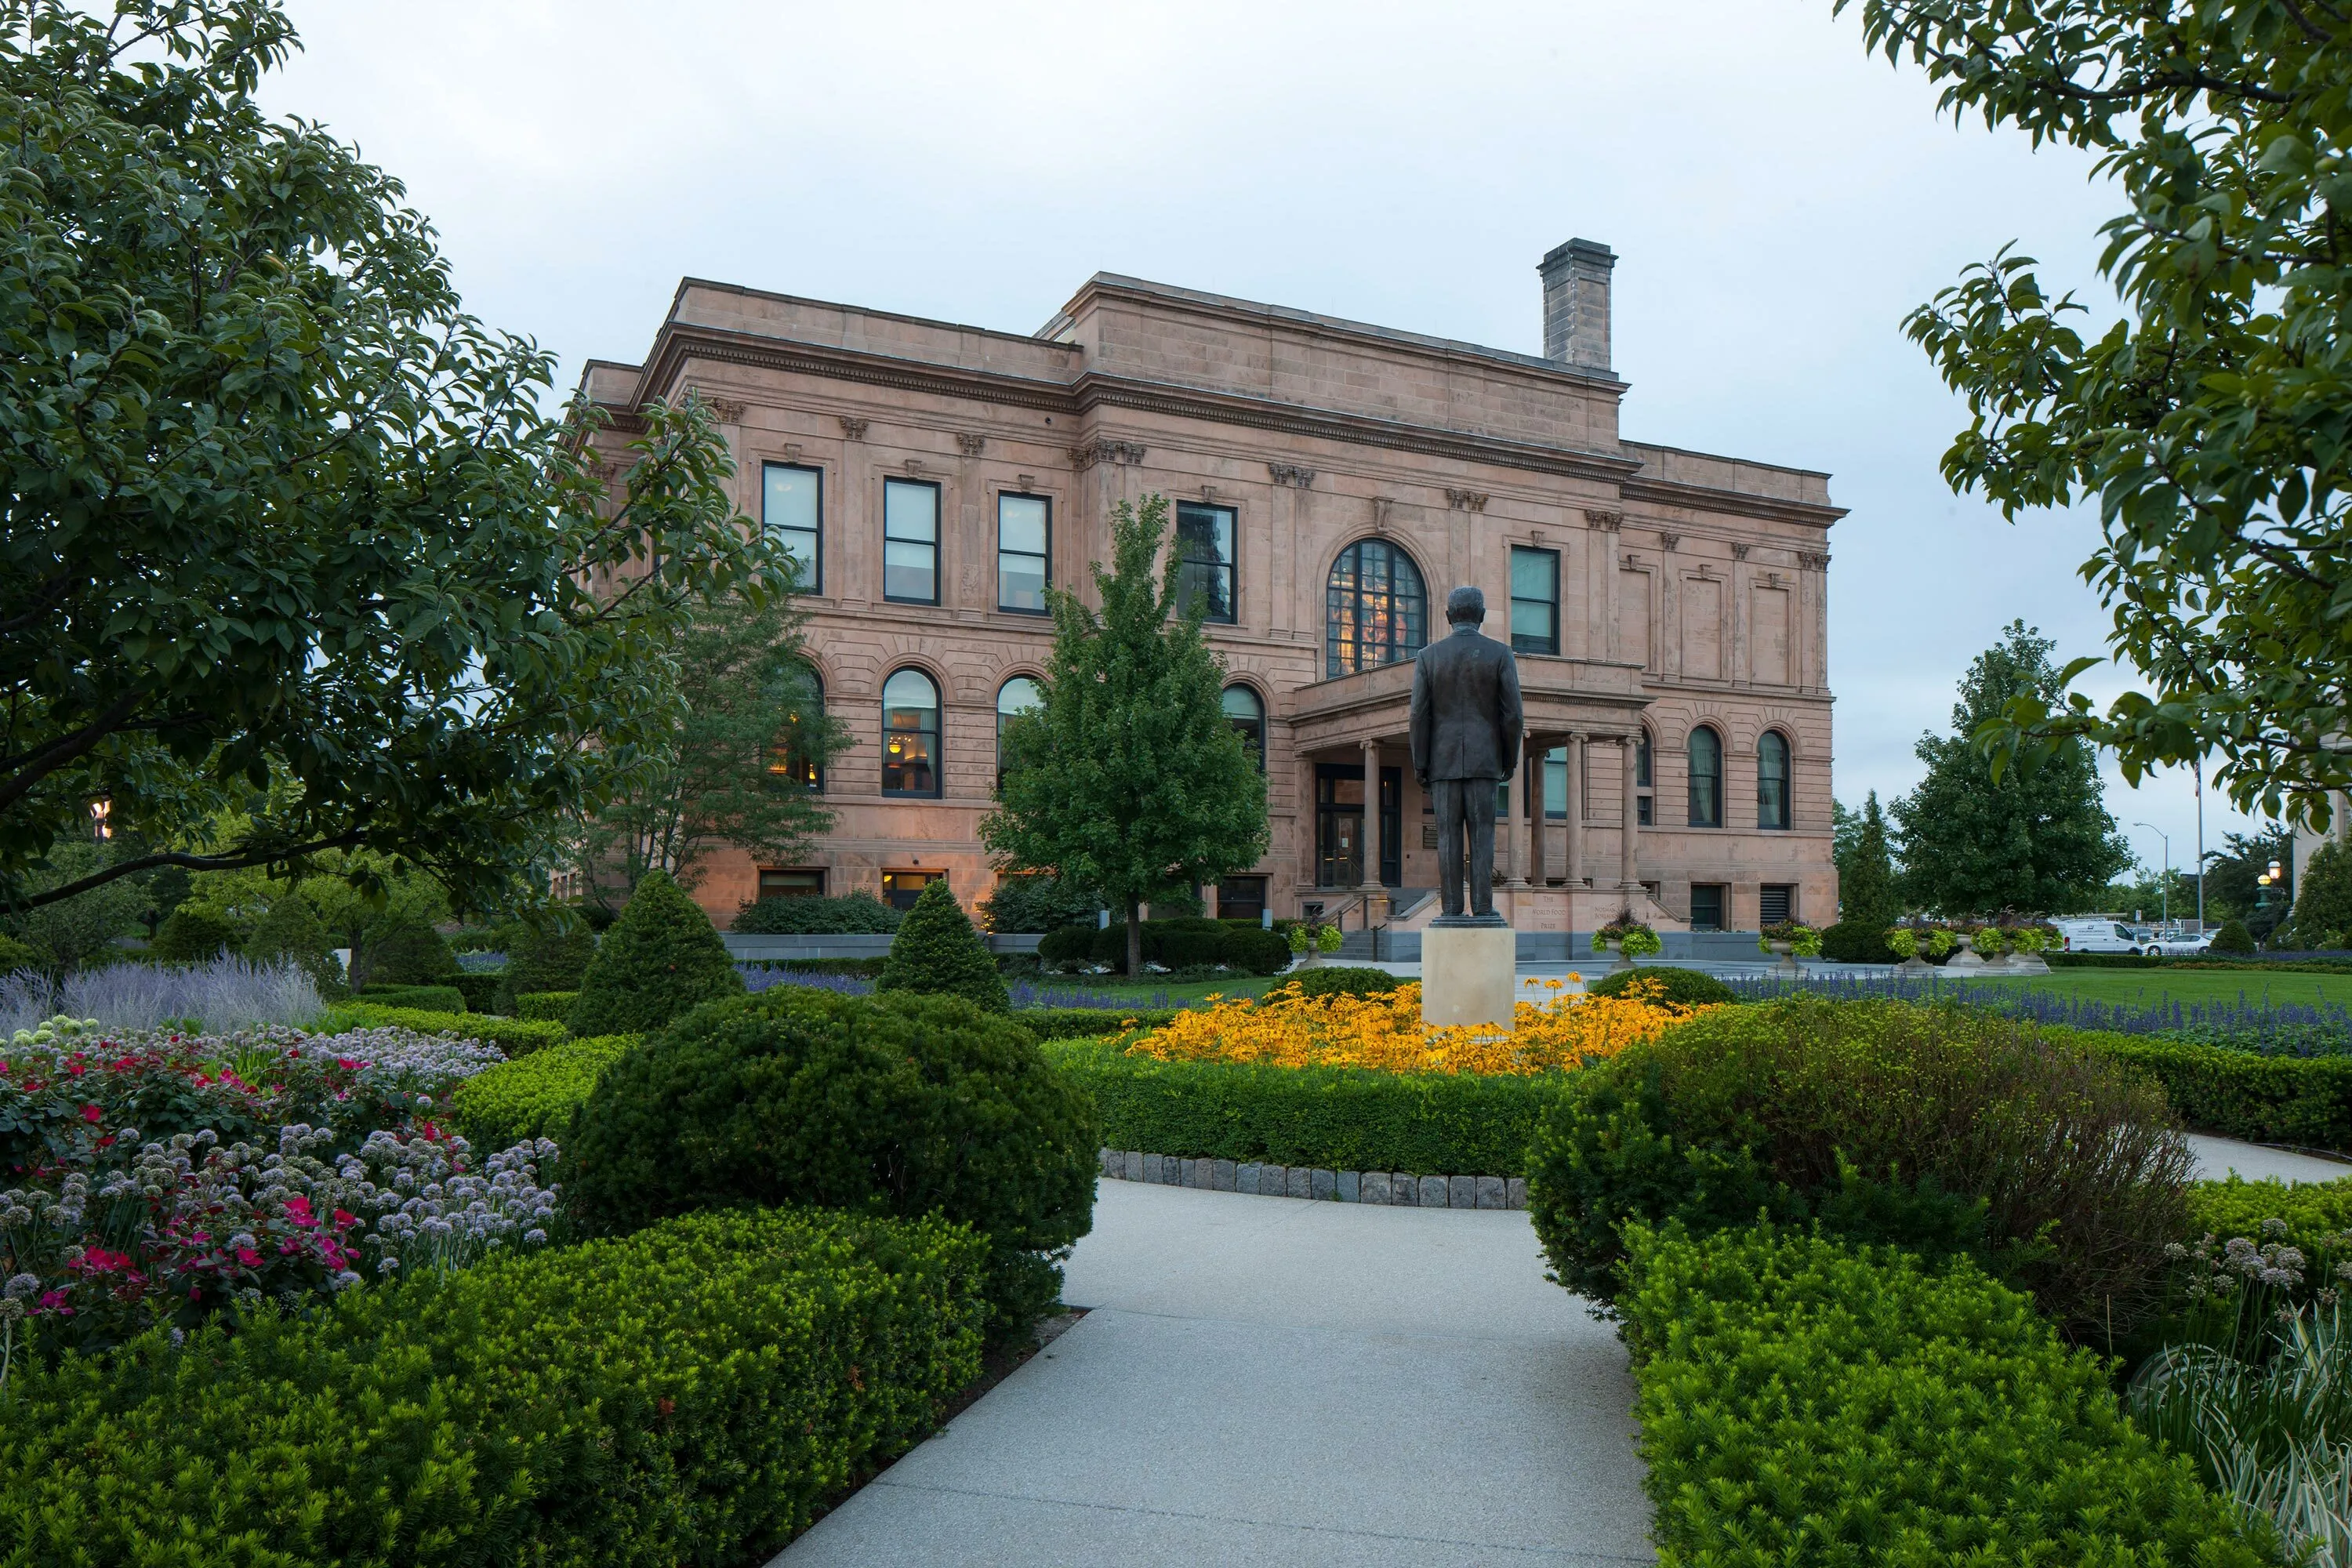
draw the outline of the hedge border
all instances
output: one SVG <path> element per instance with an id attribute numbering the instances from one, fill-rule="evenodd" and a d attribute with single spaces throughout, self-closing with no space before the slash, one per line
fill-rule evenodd
<path id="1" fill-rule="evenodd" d="M 2173 1108 L 2190 1130 L 2255 1142 L 2352 1153 L 2352 1057 L 2273 1057 L 2200 1044 L 2044 1025 L 2050 1037 L 2068 1039 L 2143 1069 L 2158 1082 Z"/>
<path id="2" fill-rule="evenodd" d="M 1560 1086 L 1558 1076 L 1402 1074 L 1343 1068 L 1286 1068 L 1219 1062 L 1173 1061 L 1128 1055 L 1123 1039 L 1061 1039 L 1044 1045 L 1047 1058 L 1095 1095 L 1107 1146 L 1172 1152 L 1178 1156 L 1333 1171 L 1382 1170 L 1420 1175 L 1469 1172 L 1524 1175 L 1535 1128 Z"/>
<path id="3" fill-rule="evenodd" d="M 478 1150 L 502 1150 L 526 1139 L 549 1138 L 556 1142 L 560 1151 L 569 1134 L 572 1117 L 590 1096 L 604 1070 L 639 1043 L 642 1036 L 622 1035 L 562 1041 L 485 1070 L 459 1082 L 450 1095 L 450 1115 L 457 1128 Z"/>
<path id="4" fill-rule="evenodd" d="M 563 1023 L 556 1021 L 532 1021 L 480 1014 L 457 1014 L 377 1005 L 362 1001 L 332 1005 L 328 1010 L 324 1027 L 330 1030 L 361 1027 L 398 1027 L 481 1041 L 497 1046 L 513 1059 L 572 1037 Z"/>
<path id="5" fill-rule="evenodd" d="M 1630 1287 L 1620 1301 L 1638 1391 L 1634 1410 L 1660 1563 L 1875 1562 L 2196 1563 L 2202 1568 L 2252 1568 L 2279 1562 L 2274 1534 L 2202 1483 L 2192 1458 L 2168 1450 L 2126 1419 L 2101 1355 L 2064 1346 L 2029 1300 L 1963 1262 L 1935 1271 L 1913 1255 L 1759 1226 L 1706 1236 L 1628 1226 Z"/>

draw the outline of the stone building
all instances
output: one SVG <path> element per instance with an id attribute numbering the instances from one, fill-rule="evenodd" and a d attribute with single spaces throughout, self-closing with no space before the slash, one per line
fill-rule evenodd
<path id="1" fill-rule="evenodd" d="M 697 894 L 722 921 L 752 896 L 866 889 L 902 902 L 940 875 L 969 903 L 994 881 L 976 826 L 991 806 L 1000 718 L 1030 699 L 1051 649 L 1045 586 L 1087 592 L 1115 503 L 1162 492 L 1230 681 L 1226 709 L 1265 758 L 1273 839 L 1264 861 L 1213 890 L 1224 914 L 1322 912 L 1347 926 L 1415 930 L 1434 913 L 1434 820 L 1406 764 L 1410 656 L 1442 623 L 1446 591 L 1475 583 L 1520 658 L 1531 760 L 1508 790 L 1498 904 L 1523 931 L 1589 931 L 1629 904 L 1668 928 L 1753 930 L 1760 921 L 1835 919 L 1825 599 L 1831 504 L 1823 474 L 1620 439 L 1623 382 L 1611 371 L 1611 250 L 1574 239 L 1542 259 L 1543 356 L 1496 350 L 1102 273 L 1034 335 L 995 331 L 688 279 L 640 364 L 590 363 L 588 394 L 620 411 L 694 391 L 718 410 L 739 465 L 739 505 L 811 563 L 811 646 L 828 710 L 856 738 L 819 781 L 838 821 L 809 864 L 766 867 L 720 856 Z"/>

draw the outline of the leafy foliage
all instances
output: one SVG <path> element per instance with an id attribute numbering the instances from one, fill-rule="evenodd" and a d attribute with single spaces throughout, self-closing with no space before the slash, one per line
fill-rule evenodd
<path id="1" fill-rule="evenodd" d="M 1901 834 L 1906 889 L 1911 902 L 1951 915 L 2011 909 L 2064 911 L 2085 907 L 2132 858 L 2105 805 L 2094 748 L 2077 739 L 2055 749 L 2034 768 L 1995 773 L 1992 762 L 1970 737 L 2020 693 L 2055 693 L 2058 677 L 2048 658 L 2055 645 L 2017 621 L 2005 629 L 2003 641 L 1977 657 L 1961 684 L 1950 736 L 1923 735 L 1915 751 L 1928 771 L 1916 788 L 1890 807 Z"/>
<path id="2" fill-rule="evenodd" d="M 1822 957 L 1841 963 L 1884 963 L 1894 961 L 1895 955 L 1887 942 L 1887 930 L 1884 925 L 1843 920 L 1821 932 Z"/>
<path id="3" fill-rule="evenodd" d="M 2262 1055 L 2205 1043 L 2086 1032 L 2073 1036 L 2075 1042 L 2147 1074 L 2159 1084 L 2177 1115 L 2191 1129 L 2252 1142 L 2298 1145 L 2352 1152 L 2352 1058 L 2337 1056 L 2303 1057 Z"/>
<path id="4" fill-rule="evenodd" d="M 330 1023 L 336 1027 L 395 1027 L 482 1041 L 496 1046 L 510 1058 L 520 1058 L 571 1037 L 562 1022 L 534 1021 L 469 1013 L 454 1013 L 383 1005 L 362 1001 L 338 1005 L 330 1010 Z"/>
<path id="5" fill-rule="evenodd" d="M 1009 997 L 992 954 L 959 904 L 943 877 L 927 883 L 893 941 L 888 959 L 877 979 L 876 991 L 959 995 L 987 1011 L 1002 1012 L 1010 1008 Z"/>
<path id="6" fill-rule="evenodd" d="M 518 921 L 510 925 L 503 934 L 507 960 L 495 997 L 495 1010 L 518 1016 L 532 1016 L 520 1011 L 520 999 L 529 994 L 577 991 L 596 952 L 597 940 L 583 922 Z"/>
<path id="7" fill-rule="evenodd" d="M 79 1357 L 16 1373 L 13 1417 L 0 1432 L 0 1527 L 28 1563 L 131 1563 L 160 1539 L 185 1568 L 293 1568 L 329 1561 L 359 1568 L 499 1568 L 519 1562 L 592 1563 L 623 1568 L 766 1561 L 844 1489 L 927 1433 L 940 1406 L 979 1373 L 982 1246 L 948 1224 L 775 1211 L 683 1216 L 625 1238 L 493 1259 L 471 1270 L 345 1295 L 331 1312 L 299 1319 L 259 1312 L 231 1334 L 205 1329 L 177 1351 L 158 1333 L 109 1361 Z"/>
<path id="8" fill-rule="evenodd" d="M 1524 1172 L 1532 1133 L 1558 1089 L 1557 1078 L 1504 1074 L 1405 1074 L 1349 1068 L 1276 1066 L 1228 1061 L 1164 1059 L 1130 1054 L 1123 1039 L 1070 1039 L 1050 1041 L 1045 1054 L 1093 1099 L 1101 1118 L 1103 1143 L 1117 1149 L 1336 1170 L 1373 1170 L 1423 1174 L 1515 1175 Z"/>
<path id="9" fill-rule="evenodd" d="M 1314 997 L 1339 994 L 1360 997 L 1382 995 L 1394 992 L 1402 983 L 1385 970 L 1362 966 L 1333 965 L 1307 968 L 1286 983 L 1304 996 Z"/>
<path id="10" fill-rule="evenodd" d="M 1613 1294 L 1625 1255 L 1620 1229 L 1628 1220 L 1678 1221 L 1700 1230 L 1752 1224 L 1761 1212 L 1786 1223 L 1817 1222 L 1834 1235 L 1970 1255 L 2027 1289 L 2069 1331 L 2125 1331 L 2155 1300 L 2165 1247 L 2179 1234 L 2191 1156 L 2158 1087 L 2100 1054 L 1960 1008 L 1800 998 L 1712 1011 L 1570 1078 L 1531 1154 L 1530 1210 L 1559 1279 L 1601 1300 Z"/>
<path id="11" fill-rule="evenodd" d="M 1835 862 L 1839 876 L 1839 911 L 1841 922 L 1850 921 L 1870 930 L 1883 930 L 1901 914 L 1885 822 L 1874 789 L 1867 793 L 1864 806 L 1854 826 L 1851 846 L 1840 845 Z"/>
<path id="12" fill-rule="evenodd" d="M 782 988 L 690 1015 L 607 1067 L 574 1123 L 570 1206 L 594 1231 L 627 1231 L 670 1215 L 750 1204 L 807 1203 L 863 1213 L 915 1215 L 934 1211 L 978 1229 L 989 1243 L 988 1289 L 996 1336 L 1017 1338 L 1057 1297 L 1061 1259 L 1089 1227 L 1098 1137 L 1087 1098 L 1046 1063 L 1027 1029 L 959 998 L 893 994 L 866 1000 L 797 986 Z"/>
<path id="13" fill-rule="evenodd" d="M 1000 877 L 990 897 L 977 907 L 986 928 L 993 932 L 1047 933 L 1069 925 L 1092 925 L 1096 912 L 1103 904 L 1099 894 L 1049 875 L 1011 875 Z"/>
<path id="14" fill-rule="evenodd" d="M 466 316 L 425 219 L 403 205 L 401 186 L 312 122 L 268 119 L 257 88 L 296 43 L 275 0 L 129 0 L 111 19 L 50 0 L 11 0 L 0 16 L 0 227 L 11 239 L 0 307 L 0 906 L 50 905 L 160 866 L 299 868 L 311 852 L 371 846 L 430 868 L 467 905 L 501 902 L 539 861 L 546 822 L 598 805 L 675 732 L 672 633 L 688 606 L 737 592 L 765 599 L 788 585 L 788 557 L 734 512 L 725 442 L 699 405 L 646 407 L 617 506 L 587 439 L 604 416 L 586 405 L 546 412 L 553 356 Z M 48 876 L 105 795 L 118 841 L 142 847 L 68 879 Z M 215 835 L 222 809 L 267 798 L 239 833 Z"/>
<path id="15" fill-rule="evenodd" d="M 572 1118 L 588 1099 L 604 1070 L 640 1043 L 641 1037 L 625 1035 L 558 1042 L 518 1059 L 489 1068 L 457 1085 L 449 1100 L 457 1129 L 478 1143 L 500 1149 L 520 1142 L 546 1138 L 563 1148 L 569 1138 Z"/>
<path id="16" fill-rule="evenodd" d="M 1672 966 L 1654 966 L 1615 971 L 1587 987 L 1587 994 L 1598 996 L 1637 996 L 1685 1006 L 1727 1004 L 1739 1000 L 1727 985 L 1706 973 Z"/>
<path id="17" fill-rule="evenodd" d="M 151 957 L 161 962 L 205 962 L 240 949 L 243 934 L 235 923 L 215 910 L 185 905 L 165 918 L 147 950 Z"/>
<path id="18" fill-rule="evenodd" d="M 1979 489 L 2010 514 L 2097 497 L 2103 542 L 2081 570 L 2114 610 L 2110 645 L 2148 684 L 2095 712 L 2087 696 L 2021 689 L 1984 724 L 1987 740 L 2033 757 L 2083 736 L 2116 749 L 2131 783 L 2150 768 L 2223 758 L 2214 780 L 2249 815 L 2327 818 L 2327 792 L 2352 784 L 2352 746 L 2345 739 L 2343 679 L 2352 651 L 2347 414 L 2352 414 L 2352 346 L 2341 236 L 2347 145 L 2352 135 L 2352 26 L 2339 9 L 2284 0 L 2189 0 L 2156 8 L 2118 0 L 2058 0 L 2027 7 L 1982 0 L 1862 0 L 1868 44 L 1926 67 L 1947 110 L 2092 152 L 2130 207 L 2105 225 L 2099 271 L 2123 296 L 2124 320 L 2086 340 L 2089 307 L 2044 285 L 2032 259 L 2004 250 L 1911 316 L 1907 327 L 1973 415 L 1942 462 L 1955 490 Z"/>
<path id="19" fill-rule="evenodd" d="M 602 942 L 581 983 L 566 1026 L 577 1037 L 644 1032 L 658 1028 L 701 1003 L 742 994 L 743 983 L 706 913 L 665 873 L 655 869 L 641 879 L 633 896 Z"/>
<path id="20" fill-rule="evenodd" d="M 802 781 L 848 745 L 846 730 L 824 715 L 816 680 L 804 658 L 804 616 L 782 595 L 753 601 L 729 599 L 694 609 L 678 630 L 673 660 L 682 716 L 673 733 L 596 810 L 580 813 L 568 844 L 589 903 L 607 911 L 617 910 L 649 870 L 660 868 L 686 889 L 697 886 L 709 854 L 725 845 L 767 863 L 796 861 L 834 820 L 823 796 Z"/>
<path id="21" fill-rule="evenodd" d="M 898 930 L 905 914 L 869 892 L 855 891 L 832 897 L 766 899 L 742 904 L 730 928 L 736 932 L 752 934 L 887 934 Z"/>
<path id="22" fill-rule="evenodd" d="M 1144 921 L 1141 928 L 1142 960 L 1172 969 L 1222 963 L 1244 973 L 1263 976 L 1278 973 L 1288 967 L 1294 955 L 1286 934 L 1248 924 L 1192 917 Z M 1064 926 L 1046 933 L 1037 952 L 1042 964 L 1091 963 L 1117 967 L 1124 961 L 1127 934 L 1123 927 Z"/>
<path id="23" fill-rule="evenodd" d="M 47 957 L 14 937 L 0 932 L 0 976 L 24 970 L 45 968 L 48 963 Z"/>
<path id="24" fill-rule="evenodd" d="M 2324 946 L 2326 938 L 2352 932 L 2352 849 L 2332 838 L 2322 845 L 2302 869 L 2293 910 L 2295 927 Z"/>
<path id="25" fill-rule="evenodd" d="M 2101 1357 L 2063 1346 L 2030 1300 L 1960 1262 L 1938 1270 L 1906 1254 L 1760 1226 L 1699 1235 L 1635 1225 L 1628 1229 L 1628 1287 L 1620 1299 L 1640 1390 L 1634 1409 L 1662 1564 L 1832 1563 L 2198 1563 L 2206 1568 L 2251 1568 L 2278 1561 L 2275 1538 L 2200 1484 L 2194 1467 L 2125 1420 Z"/>
<path id="26" fill-rule="evenodd" d="M 1137 510 L 1121 501 L 1111 521 L 1113 567 L 1093 569 L 1101 617 L 1072 594 L 1051 591 L 1056 638 L 1040 707 L 1006 722 L 1000 805 L 981 825 L 982 842 L 1015 871 L 1052 873 L 1074 884 L 1098 889 L 1128 916 L 1127 973 L 1141 970 L 1142 903 L 1255 865 L 1268 846 L 1265 780 L 1222 711 L 1223 667 L 1201 635 L 1201 604 L 1181 593 L 1181 552 L 1157 564 L 1168 525 L 1168 500 L 1154 494 Z"/>
<path id="27" fill-rule="evenodd" d="M 2252 953 L 2257 951 L 2256 943 L 2243 921 L 2233 917 L 2224 922 L 2209 945 L 2209 951 L 2222 953 Z"/>

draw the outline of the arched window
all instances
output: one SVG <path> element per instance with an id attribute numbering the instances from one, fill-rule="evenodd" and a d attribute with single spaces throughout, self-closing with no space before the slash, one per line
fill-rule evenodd
<path id="1" fill-rule="evenodd" d="M 1692 826 L 1719 827 L 1722 824 L 1722 747 L 1720 738 L 1713 729 L 1702 726 L 1692 731 L 1688 742 L 1688 825 Z"/>
<path id="2" fill-rule="evenodd" d="M 1042 707 L 1042 690 L 1033 679 L 1024 676 L 1015 676 L 1005 681 L 1000 689 L 997 700 L 997 775 L 1000 785 L 1004 775 L 1003 740 L 1006 724 L 1010 719 Z"/>
<path id="3" fill-rule="evenodd" d="M 1655 822 L 1655 801 L 1652 742 L 1649 732 L 1645 729 L 1640 732 L 1637 746 L 1636 778 L 1637 787 L 1637 824 L 1643 826 L 1654 826 Z"/>
<path id="4" fill-rule="evenodd" d="M 1263 703 L 1255 691 L 1246 686 L 1235 685 L 1224 689 L 1222 698 L 1223 710 L 1232 727 L 1241 735 L 1244 745 L 1262 772 L 1265 768 L 1265 722 Z"/>
<path id="5" fill-rule="evenodd" d="M 768 772 L 772 784 L 793 785 L 820 793 L 824 788 L 823 762 L 817 750 L 809 741 L 824 729 L 824 693 L 821 677 L 814 668 L 803 664 L 800 668 L 805 683 L 803 694 L 787 707 L 782 733 L 772 750 Z"/>
<path id="6" fill-rule="evenodd" d="M 1790 823 L 1790 771 L 1789 745 L 1786 738 L 1777 731 L 1766 730 L 1759 739 L 1757 781 L 1758 826 L 1766 829 L 1788 829 Z"/>
<path id="7" fill-rule="evenodd" d="M 883 689 L 884 729 L 883 794 L 887 796 L 937 796 L 941 794 L 939 763 L 941 709 L 937 687 L 924 672 L 908 668 L 891 675 Z"/>
<path id="8" fill-rule="evenodd" d="M 1412 560 L 1400 549 L 1382 540 L 1363 540 L 1341 552 L 1332 569 L 1327 587 L 1327 678 L 1370 668 L 1411 655 L 1427 641 L 1427 599 L 1422 576 Z"/>

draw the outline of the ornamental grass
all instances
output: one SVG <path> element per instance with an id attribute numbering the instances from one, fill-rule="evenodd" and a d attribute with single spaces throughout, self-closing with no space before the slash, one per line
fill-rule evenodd
<path id="1" fill-rule="evenodd" d="M 1519 1000 L 1512 1033 L 1497 1034 L 1472 1026 L 1425 1026 L 1421 1020 L 1421 985 L 1410 981 L 1383 994 L 1307 996 L 1292 984 L 1275 989 L 1260 999 L 1209 997 L 1210 1006 L 1183 1013 L 1131 1044 L 1129 1053 L 1167 1060 L 1216 1061 L 1292 1068 L 1342 1067 L 1402 1073 L 1527 1075 L 1571 1070 L 1612 1056 L 1713 1007 L 1664 1003 L 1651 986 L 1612 997 L 1570 994 L 1561 980 L 1527 984 L 1546 993 L 1540 1001 Z"/>

